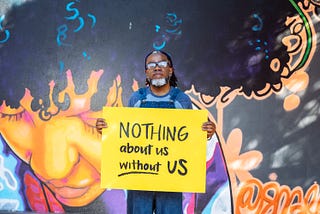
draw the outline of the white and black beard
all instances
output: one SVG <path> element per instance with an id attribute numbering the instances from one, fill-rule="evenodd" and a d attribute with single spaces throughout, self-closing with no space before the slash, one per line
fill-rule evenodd
<path id="1" fill-rule="evenodd" d="M 151 81 L 151 85 L 155 86 L 156 87 L 161 87 L 167 84 L 168 80 L 167 78 L 163 78 L 159 79 L 152 79 Z"/>

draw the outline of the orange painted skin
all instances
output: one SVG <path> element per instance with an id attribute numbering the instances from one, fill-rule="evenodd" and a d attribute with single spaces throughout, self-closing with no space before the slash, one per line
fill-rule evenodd
<path id="1" fill-rule="evenodd" d="M 60 112 L 47 121 L 39 119 L 39 112 L 33 112 L 30 107 L 33 97 L 27 88 L 18 109 L 13 109 L 4 102 L 0 105 L 0 132 L 14 153 L 20 158 L 29 165 L 40 180 L 52 190 L 58 200 L 62 203 L 69 206 L 83 206 L 88 204 L 98 197 L 104 190 L 100 186 L 101 136 L 96 132 L 95 127 L 96 118 L 101 117 L 101 112 L 94 112 L 90 111 L 90 100 L 92 96 L 97 90 L 97 83 L 103 72 L 102 70 L 93 72 L 87 82 L 89 90 L 85 94 L 75 95 L 71 71 L 67 71 L 68 85 L 66 89 L 59 94 L 59 99 L 63 98 L 66 92 L 69 94 L 71 100 L 70 107 L 66 110 Z M 122 107 L 121 96 L 120 77 L 118 77 L 109 91 L 109 95 L 106 99 L 106 106 L 115 104 Z M 49 110 L 53 114 L 59 111 L 52 101 Z M 49 85 L 51 90 L 50 97 L 52 97 L 52 91 L 54 87 L 53 80 Z"/>

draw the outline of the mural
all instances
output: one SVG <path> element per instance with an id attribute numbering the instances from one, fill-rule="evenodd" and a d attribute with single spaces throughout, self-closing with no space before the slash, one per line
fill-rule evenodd
<path id="1" fill-rule="evenodd" d="M 317 39 L 320 3 L 315 0 L 251 0 L 243 2 L 234 0 L 218 1 L 192 1 L 94 0 L 7 0 L 0 2 L 0 211 L 6 211 L 126 213 L 126 190 L 100 189 L 101 136 L 95 131 L 95 121 L 101 114 L 103 106 L 126 106 L 131 93 L 144 85 L 144 56 L 153 49 L 168 51 L 172 56 L 179 87 L 191 97 L 195 109 L 209 109 L 209 118 L 217 124 L 216 134 L 207 143 L 207 161 L 206 194 L 184 193 L 184 213 L 319 213 L 319 177 L 318 164 L 320 147 L 318 143 L 320 78 L 318 67 Z"/>

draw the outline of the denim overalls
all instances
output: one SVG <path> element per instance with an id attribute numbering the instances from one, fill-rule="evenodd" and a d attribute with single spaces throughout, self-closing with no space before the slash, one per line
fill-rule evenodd
<path id="1" fill-rule="evenodd" d="M 182 192 L 164 192 L 142 191 L 138 191 L 128 190 L 127 207 L 127 214 L 151 214 L 153 213 L 158 214 L 182 214 Z M 176 108 L 174 103 L 177 96 L 180 90 L 176 88 L 173 89 L 170 95 L 170 101 L 148 101 L 146 98 L 146 88 L 141 88 L 139 89 L 141 105 L 139 106 L 142 108 Z"/>

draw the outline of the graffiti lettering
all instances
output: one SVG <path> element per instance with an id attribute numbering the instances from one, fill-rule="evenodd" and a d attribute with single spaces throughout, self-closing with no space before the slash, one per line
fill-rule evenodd
<path id="1" fill-rule="evenodd" d="M 68 29 L 67 25 L 64 24 L 60 26 L 57 29 L 57 31 L 58 33 L 56 39 L 58 46 L 62 46 L 62 45 L 66 46 L 70 46 L 70 44 L 64 43 L 60 40 L 63 39 L 61 40 L 66 40 L 67 36 L 66 31 L 67 33 Z"/>
<path id="2" fill-rule="evenodd" d="M 78 17 L 79 23 L 79 27 L 74 30 L 74 32 L 78 32 L 79 31 L 83 28 L 84 24 L 84 19 L 82 17 Z"/>
<path id="3" fill-rule="evenodd" d="M 236 213 L 242 213 L 246 211 L 254 211 L 254 213 L 279 213 L 284 214 L 291 213 L 295 213 L 298 211 L 305 213 L 317 213 L 320 207 L 319 185 L 315 183 L 309 188 L 304 197 L 303 189 L 300 187 L 296 187 L 292 190 L 287 186 L 284 185 L 282 186 L 275 182 L 269 182 L 264 184 L 260 181 L 256 179 L 251 179 L 242 185 L 238 194 L 236 202 L 237 204 L 236 209 Z"/>
<path id="4" fill-rule="evenodd" d="M 166 45 L 166 41 L 162 41 L 159 45 L 158 42 L 154 42 L 153 44 L 153 48 L 156 50 L 160 50 L 164 48 Z M 162 34 L 162 38 L 165 38 L 164 34 L 163 36 Z"/>
<path id="5" fill-rule="evenodd" d="M 263 22 L 259 15 L 257 14 L 253 14 L 252 17 L 258 21 L 258 24 L 253 26 L 251 29 L 254 31 L 261 31 L 263 27 Z"/>
<path id="6" fill-rule="evenodd" d="M 4 39 L 0 39 L 0 44 L 3 43 L 7 42 L 10 36 L 10 34 L 9 30 L 5 30 L 3 31 L 2 23 L 5 17 L 3 14 L 0 18 L 0 33 L 2 33 L 2 31 L 5 35 Z"/>
<path id="7" fill-rule="evenodd" d="M 4 149 L 5 141 L 0 134 L 0 196 L 1 194 L 0 203 L 0 210 L 6 209 L 7 210 L 15 210 L 22 209 L 23 207 L 23 200 L 18 190 L 19 190 L 21 184 L 18 176 L 15 172 L 15 170 L 18 164 L 19 164 L 16 157 L 12 156 L 11 154 L 7 155 L 3 155 L 4 153 Z"/>
<path id="8" fill-rule="evenodd" d="M 176 14 L 172 13 L 168 13 L 166 17 L 167 22 L 168 22 L 170 27 L 175 27 L 172 29 L 167 29 L 166 32 L 173 34 L 181 35 L 182 32 L 183 31 L 179 30 L 180 24 L 182 24 L 182 19 L 178 19 Z"/>
<path id="9" fill-rule="evenodd" d="M 76 20 L 76 18 L 79 22 L 79 26 L 72 32 L 77 32 L 81 30 L 84 26 L 84 18 L 80 16 L 80 13 L 78 9 L 74 7 L 72 7 L 75 3 L 76 2 L 71 2 L 66 5 L 66 11 L 71 12 L 74 14 L 70 16 L 66 16 L 65 19 L 72 21 Z M 91 28 L 93 28 L 95 26 L 96 22 L 96 17 L 92 14 L 88 13 L 87 15 L 92 21 Z"/>
<path id="10" fill-rule="evenodd" d="M 182 30 L 180 30 L 180 26 L 182 23 L 182 19 L 179 19 L 175 13 L 167 13 L 166 15 L 166 19 L 167 27 L 158 39 L 153 44 L 153 48 L 157 50 L 160 50 L 164 48 L 169 40 L 170 40 L 172 36 L 176 37 L 181 35 L 182 34 Z M 160 31 L 160 25 L 155 25 L 155 30 L 158 34 Z"/>
<path id="11" fill-rule="evenodd" d="M 159 25 L 155 25 L 155 31 L 158 32 L 159 32 L 160 28 L 160 26 Z"/>
<path id="12" fill-rule="evenodd" d="M 93 28 L 95 26 L 96 22 L 96 17 L 94 15 L 90 14 L 87 15 L 87 16 L 92 19 L 92 23 L 91 28 Z M 130 21 L 131 25 L 132 25 L 132 24 Z"/>
<path id="13" fill-rule="evenodd" d="M 67 4 L 65 8 L 67 12 L 72 13 L 68 16 L 63 17 L 68 21 L 71 22 L 76 21 L 79 23 L 77 27 L 72 31 L 75 33 L 77 33 L 83 29 L 85 25 L 85 20 L 81 15 L 80 17 L 80 13 L 79 9 L 75 7 L 76 2 L 81 2 L 78 0 L 72 1 Z M 71 46 L 71 44 L 65 43 L 62 41 L 66 41 L 68 37 L 68 31 L 69 29 L 67 24 L 61 24 L 57 29 L 57 34 L 56 41 L 59 47 L 60 46 Z M 95 28 L 94 27 L 96 23 L 96 17 L 92 14 L 88 13 L 87 16 L 91 21 L 91 28 Z M 86 60 L 91 60 L 91 56 L 84 51 L 83 50 L 82 55 Z M 62 60 L 60 60 L 59 66 L 61 72 L 64 68 L 64 64 Z"/>
<path id="14" fill-rule="evenodd" d="M 64 70 L 64 62 L 60 60 L 59 63 L 59 70 L 61 74 Z"/>
<path id="15" fill-rule="evenodd" d="M 266 61 L 269 57 L 268 52 L 269 54 L 269 50 L 267 49 L 268 43 L 269 42 L 264 41 L 259 40 L 261 39 L 256 39 L 258 40 L 252 41 L 250 40 L 248 43 L 249 46 L 251 46 L 255 47 L 255 51 L 260 51 L 264 52 L 265 56 Z"/>
<path id="16" fill-rule="evenodd" d="M 0 178 L 4 181 L 5 181 L 7 187 L 11 189 L 12 190 L 16 190 L 17 188 L 17 181 L 16 181 L 14 176 L 10 170 L 6 168 L 5 169 L 4 163 L 4 159 L 1 155 L 0 158 L 0 170 L 1 168 L 0 174 Z"/>
<path id="17" fill-rule="evenodd" d="M 74 2 L 69 2 L 71 3 L 67 4 L 66 9 L 67 11 L 74 12 L 74 15 L 69 17 L 65 17 L 65 19 L 69 20 L 73 20 L 78 19 L 79 21 L 79 27 L 74 30 L 74 32 L 78 32 L 79 31 L 83 28 L 84 24 L 84 19 L 81 17 L 79 17 L 80 12 L 79 11 L 77 8 L 72 8 L 70 7 L 76 3 Z"/>
<path id="18" fill-rule="evenodd" d="M 74 20 L 78 17 L 80 13 L 78 9 L 70 7 L 75 4 L 75 2 L 71 2 L 66 5 L 66 10 L 70 12 L 74 12 L 74 15 L 68 17 L 64 17 L 68 20 Z"/>
<path id="19" fill-rule="evenodd" d="M 85 52 L 82 53 L 82 54 L 84 58 L 88 59 L 89 60 L 92 58 Z"/>

